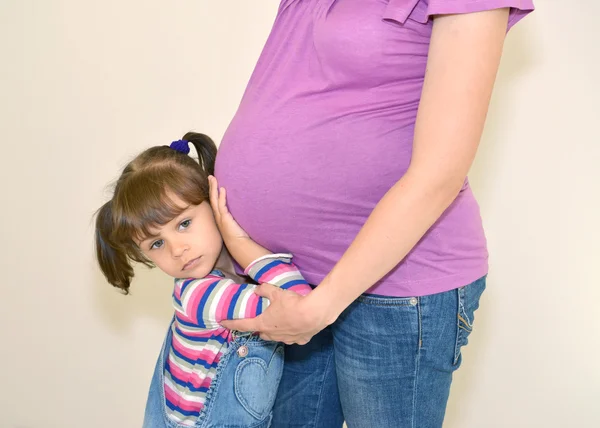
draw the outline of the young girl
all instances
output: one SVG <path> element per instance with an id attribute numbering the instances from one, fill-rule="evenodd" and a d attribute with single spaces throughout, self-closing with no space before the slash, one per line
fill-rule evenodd
<path id="1" fill-rule="evenodd" d="M 265 341 L 250 333 L 241 334 L 227 330 L 218 323 L 223 320 L 254 317 L 262 313 L 270 301 L 253 293 L 255 285 L 233 280 L 233 263 L 223 243 L 247 275 L 257 283 L 265 282 L 306 295 L 311 289 L 292 262 L 290 254 L 273 254 L 250 239 L 227 210 L 224 189 L 219 193 L 216 179 L 212 177 L 217 149 L 212 140 L 203 134 L 189 133 L 169 146 L 157 146 L 144 151 L 126 166 L 116 184 L 112 199 L 100 208 L 96 221 L 96 245 L 99 264 L 109 283 L 127 293 L 133 276 L 132 261 L 158 267 L 175 279 L 173 302 L 175 312 L 158 359 L 149 392 L 143 428 L 164 427 L 266 427 L 270 425 L 272 408 L 283 369 L 283 344 Z M 188 143 L 193 144 L 199 156 L 199 163 L 190 157 Z"/>

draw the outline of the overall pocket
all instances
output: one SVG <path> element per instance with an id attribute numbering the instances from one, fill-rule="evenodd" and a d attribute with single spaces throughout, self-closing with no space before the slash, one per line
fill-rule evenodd
<path id="1" fill-rule="evenodd" d="M 276 342 L 268 345 L 257 347 L 251 351 L 249 355 L 242 360 L 238 365 L 235 372 L 235 394 L 239 402 L 244 408 L 249 413 L 257 419 L 262 420 L 268 416 L 272 410 L 281 378 L 283 373 L 284 355 L 284 345 Z"/>
<path id="2" fill-rule="evenodd" d="M 468 344 L 468 338 L 473 329 L 474 315 L 479 306 L 480 298 L 486 286 L 486 277 L 484 277 L 466 286 L 457 289 L 457 330 L 453 364 L 457 369 L 462 360 L 461 349 Z"/>

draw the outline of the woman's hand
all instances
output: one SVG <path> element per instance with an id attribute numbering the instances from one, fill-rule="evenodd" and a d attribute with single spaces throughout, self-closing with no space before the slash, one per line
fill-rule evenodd
<path id="1" fill-rule="evenodd" d="M 312 337 L 331 323 L 327 309 L 327 305 L 317 305 L 318 300 L 311 298 L 315 291 L 305 297 L 294 292 L 281 289 L 270 284 L 262 284 L 254 291 L 257 295 L 268 298 L 270 302 L 269 306 L 259 317 L 246 319 L 222 321 L 221 325 L 228 329 L 242 331 L 258 331 L 262 339 L 281 342 L 288 344 L 306 344 Z"/>

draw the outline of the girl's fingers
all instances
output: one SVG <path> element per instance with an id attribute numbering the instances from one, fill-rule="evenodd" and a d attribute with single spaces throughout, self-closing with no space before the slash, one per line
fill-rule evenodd
<path id="1" fill-rule="evenodd" d="M 219 193 L 219 210 L 221 215 L 225 215 L 229 212 L 228 211 L 226 203 L 226 192 L 225 188 L 221 187 Z"/>
<path id="2" fill-rule="evenodd" d="M 219 200 L 218 190 L 218 186 L 216 180 L 213 176 L 209 176 L 209 200 L 214 214 L 217 219 L 220 215 L 219 210 L 218 198 Z"/>

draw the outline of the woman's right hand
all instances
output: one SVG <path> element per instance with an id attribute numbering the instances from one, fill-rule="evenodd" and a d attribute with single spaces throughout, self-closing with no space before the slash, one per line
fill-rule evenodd
<path id="1" fill-rule="evenodd" d="M 209 176 L 209 196 L 210 202 L 214 215 L 216 223 L 227 246 L 239 239 L 249 239 L 248 235 L 235 220 L 228 210 L 226 202 L 226 191 L 223 187 L 219 189 L 217 179 L 213 176 Z"/>

